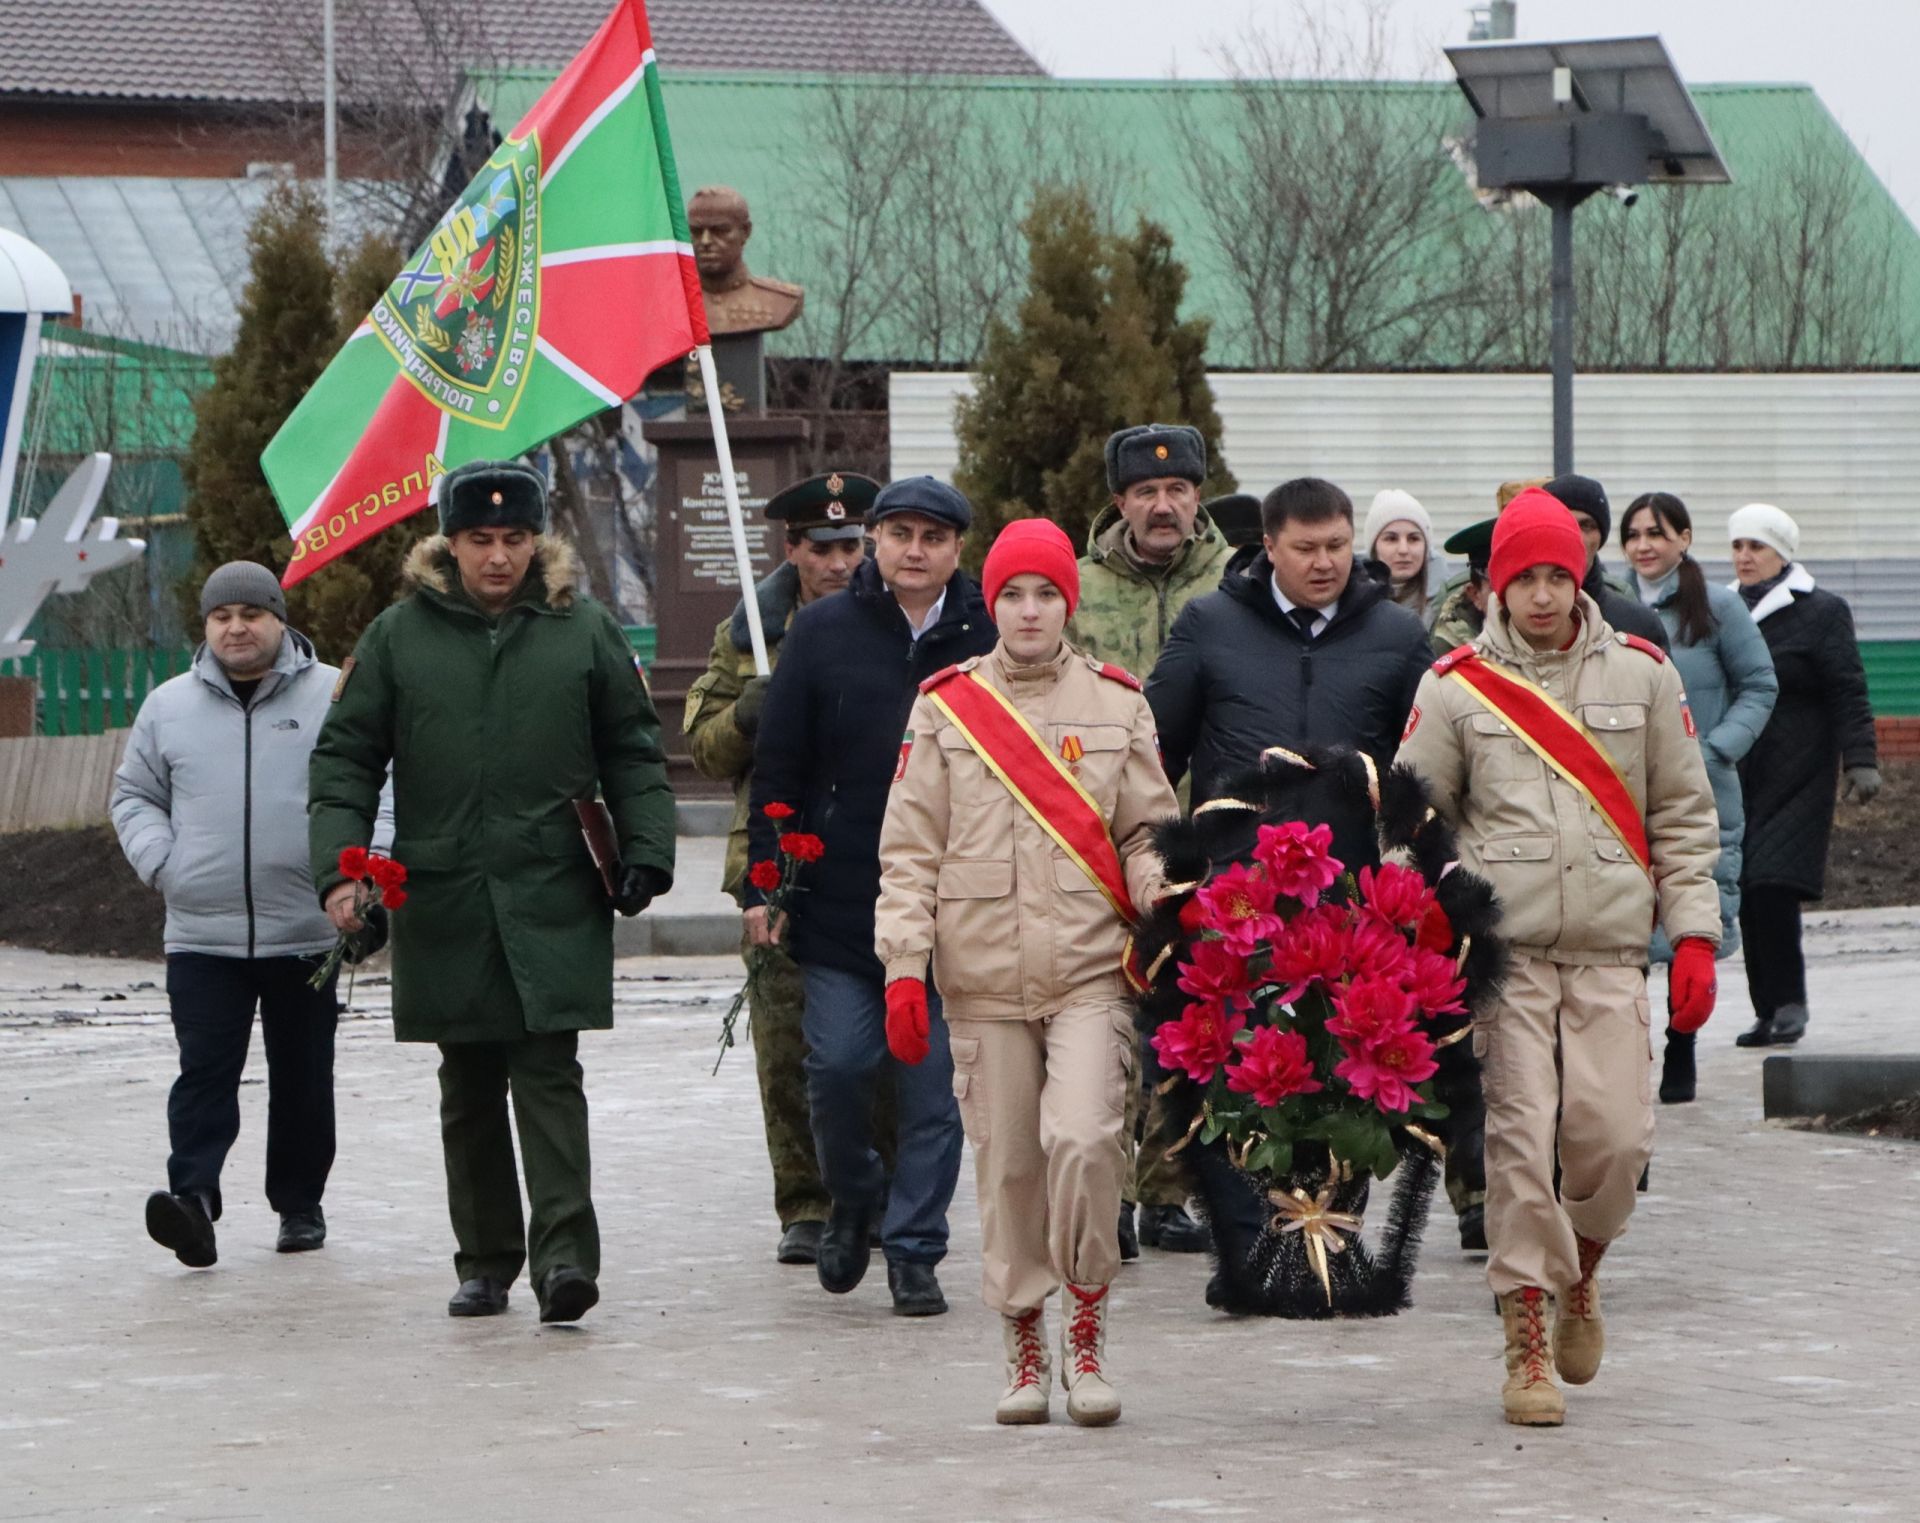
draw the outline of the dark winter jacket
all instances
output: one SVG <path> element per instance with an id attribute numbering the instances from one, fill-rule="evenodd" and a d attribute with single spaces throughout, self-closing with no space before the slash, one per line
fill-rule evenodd
<path id="1" fill-rule="evenodd" d="M 749 838 L 751 862 L 777 859 L 777 830 L 763 813 L 766 803 L 780 801 L 800 811 L 787 828 L 817 833 L 826 844 L 823 859 L 804 868 L 791 910 L 790 947 L 796 960 L 881 979 L 883 970 L 874 953 L 874 913 L 880 885 L 879 840 L 887 799 L 918 684 L 939 670 L 992 649 L 998 637 L 977 584 L 964 571 L 954 574 L 938 623 L 915 642 L 900 608 L 870 559 L 858 568 L 848 589 L 802 608 L 792 619 L 761 710 L 754 752 Z M 747 884 L 742 896 L 751 906 L 764 898 Z"/>
<path id="2" fill-rule="evenodd" d="M 1273 598 L 1271 562 L 1263 552 L 1235 562 L 1217 591 L 1189 605 L 1180 615 L 1146 686 L 1169 775 L 1176 783 L 1191 768 L 1193 805 L 1215 798 L 1226 779 L 1255 764 L 1263 748 L 1349 745 L 1366 752 L 1385 768 L 1400 739 L 1418 683 L 1433 660 L 1425 627 L 1417 616 L 1394 603 L 1381 585 L 1358 573 L 1351 577 L 1330 624 L 1311 642 Z"/>
<path id="3" fill-rule="evenodd" d="M 1671 642 L 1667 629 L 1658 613 L 1612 582 L 1596 557 L 1580 589 L 1597 603 L 1606 622 L 1617 631 L 1639 636 L 1656 644 L 1664 651 L 1671 651 Z"/>
<path id="4" fill-rule="evenodd" d="M 575 559 L 564 542 L 543 538 L 521 593 L 494 619 L 464 594 L 446 541 L 436 537 L 417 545 L 406 563 L 412 594 L 377 617 L 362 636 L 312 758 L 310 816 L 312 872 L 322 897 L 340 882 L 338 851 L 368 842 L 380 782 L 391 758 L 397 830 L 394 855 L 409 870 L 408 902 L 392 916 L 394 1026 L 403 1041 L 501 1041 L 536 1033 L 605 1028 L 612 1024 L 612 911 L 571 805 L 599 791 L 612 814 L 621 860 L 650 870 L 658 893 L 672 884 L 675 819 L 654 709 L 623 633 L 606 608 L 574 592 Z"/>
<path id="5" fill-rule="evenodd" d="M 1747 820 L 1742 884 L 1785 886 L 1810 899 L 1822 896 L 1840 768 L 1876 765 L 1876 740 L 1866 681 L 1849 605 L 1842 598 L 1817 588 L 1811 575 L 1796 564 L 1752 611 L 1772 656 L 1780 690 L 1770 719 L 1739 767 Z"/>

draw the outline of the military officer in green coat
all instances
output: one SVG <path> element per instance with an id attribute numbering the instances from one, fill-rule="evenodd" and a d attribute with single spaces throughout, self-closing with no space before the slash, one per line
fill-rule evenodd
<path id="1" fill-rule="evenodd" d="M 749 987 L 750 1031 L 774 1185 L 774 1204 L 782 1229 L 775 1257 L 782 1264 L 814 1264 L 831 1201 L 819 1176 L 803 1065 L 807 1050 L 802 1034 L 804 993 L 800 971 L 783 944 L 764 948 Z M 845 588 L 865 555 L 864 517 L 879 490 L 879 482 L 853 472 L 831 471 L 794 484 L 767 501 L 765 516 L 785 525 L 786 560 L 755 588 L 770 664 L 777 663 L 788 621 L 800 607 Z M 717 629 L 709 666 L 688 692 L 684 722 L 694 765 L 704 776 L 734 785 L 735 808 L 722 887 L 739 901 L 748 862 L 748 797 L 760 707 L 769 679 L 755 675 L 744 602 Z"/>
<path id="2" fill-rule="evenodd" d="M 1111 501 L 1091 525 L 1087 554 L 1079 560 L 1080 600 L 1065 637 L 1099 661 L 1116 664 L 1143 680 L 1152 672 L 1175 618 L 1191 600 L 1216 590 L 1235 549 L 1201 506 L 1199 492 L 1208 467 L 1204 435 L 1191 426 L 1150 423 L 1116 431 L 1105 443 L 1105 464 Z M 1140 1244 L 1180 1252 L 1201 1252 L 1209 1242 L 1207 1231 L 1188 1214 L 1177 1168 L 1167 1163 L 1155 1106 L 1125 1185 L 1119 1230 L 1123 1259 L 1137 1258 Z M 1138 1134 L 1139 1095 L 1129 1099 L 1125 1132 L 1130 1142 Z"/>
<path id="3" fill-rule="evenodd" d="M 395 1037 L 439 1044 L 442 1137 L 460 1288 L 447 1309 L 457 1317 L 503 1313 L 510 1285 L 528 1262 L 543 1321 L 575 1321 L 598 1301 L 599 1237 L 589 1189 L 588 1110 L 576 1049 L 579 1031 L 612 1026 L 612 911 L 635 915 L 672 885 L 675 817 L 652 702 L 621 630 L 608 610 L 575 592 L 576 560 L 566 543 L 548 536 L 545 481 L 520 462 L 474 462 L 443 478 L 438 501 L 441 535 L 421 542 L 406 563 L 411 593 L 372 621 L 343 670 L 310 766 L 309 810 L 313 876 L 330 917 L 344 931 L 357 924 L 338 853 L 370 841 L 381 782 L 392 765 L 397 859 L 409 869 L 408 902 L 391 916 Z M 618 854 L 610 895 L 585 843 L 573 804 L 597 792 L 610 813 Z M 524 1226 L 508 1104 L 510 1094 L 532 1213 Z"/>

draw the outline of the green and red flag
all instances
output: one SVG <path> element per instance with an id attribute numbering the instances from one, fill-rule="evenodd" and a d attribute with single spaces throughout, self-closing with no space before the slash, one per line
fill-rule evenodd
<path id="1" fill-rule="evenodd" d="M 292 585 L 358 543 L 431 503 L 443 473 L 472 459 L 512 457 L 635 395 L 651 371 L 709 341 L 644 3 L 622 0 L 593 39 L 507 136 L 267 446 L 261 464 L 293 536 L 293 553 L 282 582 Z"/>

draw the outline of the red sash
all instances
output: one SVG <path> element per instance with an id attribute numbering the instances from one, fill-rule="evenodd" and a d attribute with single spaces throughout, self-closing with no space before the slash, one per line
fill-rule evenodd
<path id="1" fill-rule="evenodd" d="M 1100 807 L 1009 700 L 990 685 L 974 679 L 968 672 L 958 672 L 935 687 L 929 685 L 925 694 L 954 725 L 973 750 L 1029 814 L 1103 893 L 1112 907 L 1128 926 L 1137 918 L 1118 854 Z"/>
<path id="2" fill-rule="evenodd" d="M 1651 872 L 1651 853 L 1643 819 L 1618 764 L 1580 720 L 1534 683 L 1481 657 L 1472 647 L 1463 647 L 1436 663 L 1435 670 L 1458 682 L 1594 806 L 1623 845 L 1644 870 Z"/>

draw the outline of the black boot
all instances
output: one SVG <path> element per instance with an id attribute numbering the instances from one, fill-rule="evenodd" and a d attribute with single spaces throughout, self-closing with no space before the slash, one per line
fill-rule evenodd
<path id="1" fill-rule="evenodd" d="M 1805 1003 L 1793 1003 L 1780 1006 L 1775 1012 L 1772 1023 L 1772 1045 L 1793 1045 L 1803 1037 L 1808 1024 L 1809 1012 Z"/>
<path id="2" fill-rule="evenodd" d="M 1696 1039 L 1694 1034 L 1678 1032 L 1670 1028 L 1667 1033 L 1659 1092 L 1659 1100 L 1665 1104 L 1689 1103 L 1696 1099 Z"/>
<path id="3" fill-rule="evenodd" d="M 1138 1237 L 1141 1245 L 1175 1253 L 1197 1253 L 1206 1251 L 1211 1244 L 1211 1235 L 1206 1227 L 1192 1218 L 1183 1205 L 1145 1206 L 1140 1207 Z"/>
<path id="4" fill-rule="evenodd" d="M 817 1268 L 821 1286 L 832 1294 L 846 1294 L 858 1286 L 868 1269 L 871 1255 L 869 1233 L 872 1214 L 869 1208 L 844 1206 L 835 1202 L 823 1232 L 818 1251 Z"/>
<path id="5" fill-rule="evenodd" d="M 322 1208 L 317 1204 L 309 1209 L 282 1213 L 275 1251 L 282 1253 L 293 1253 L 317 1250 L 324 1246 L 327 1230 Z"/>
<path id="6" fill-rule="evenodd" d="M 1744 1048 L 1767 1047 L 1775 1044 L 1773 1031 L 1774 1023 L 1772 1017 L 1759 1017 L 1748 1030 L 1735 1037 L 1736 1045 Z"/>
<path id="7" fill-rule="evenodd" d="M 893 1313 L 898 1316 L 921 1317 L 943 1314 L 949 1309 L 932 1266 L 904 1261 L 888 1260 L 888 1282 L 893 1301 Z"/>
<path id="8" fill-rule="evenodd" d="M 460 1318 L 485 1317 L 503 1314 L 508 1308 L 508 1287 L 501 1282 L 485 1277 L 477 1277 L 462 1282 L 456 1294 L 450 1299 L 447 1309 L 450 1316 Z"/>
<path id="9" fill-rule="evenodd" d="M 1124 1201 L 1121 1206 L 1118 1221 L 1118 1240 L 1121 1263 L 1136 1262 L 1140 1256 L 1140 1243 L 1135 1224 L 1135 1204 Z"/>
<path id="10" fill-rule="evenodd" d="M 1476 1202 L 1465 1207 L 1457 1214 L 1460 1246 L 1464 1253 L 1485 1253 L 1489 1251 L 1485 1227 L 1484 1204 Z"/>
<path id="11" fill-rule="evenodd" d="M 787 1265 L 811 1265 L 817 1262 L 824 1229 L 823 1222 L 813 1220 L 795 1221 L 784 1230 L 779 1241 L 776 1254 L 777 1262 Z"/>
<path id="12" fill-rule="evenodd" d="M 536 1287 L 536 1295 L 540 1305 L 540 1321 L 544 1323 L 568 1323 L 577 1321 L 598 1302 L 599 1292 L 593 1279 L 577 1268 L 562 1265 L 550 1270 Z"/>
<path id="13" fill-rule="evenodd" d="M 175 1194 L 156 1190 L 147 1200 L 145 1214 L 146 1229 L 154 1241 L 174 1252 L 180 1263 L 193 1268 L 209 1267 L 217 1262 L 217 1249 L 211 1211 L 205 1197 L 197 1193 Z"/>

